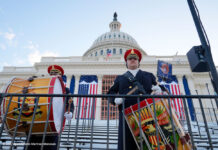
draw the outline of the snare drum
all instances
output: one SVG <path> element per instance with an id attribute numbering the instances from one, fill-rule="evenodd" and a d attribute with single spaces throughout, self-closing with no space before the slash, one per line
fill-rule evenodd
<path id="1" fill-rule="evenodd" d="M 37 98 L 33 97 L 25 96 L 25 94 L 64 94 L 65 90 L 63 82 L 60 77 L 48 77 L 46 78 L 36 78 L 32 81 L 25 80 L 20 78 L 13 78 L 7 86 L 5 93 L 17 93 L 24 94 L 24 96 L 20 97 L 14 96 L 12 97 L 10 105 L 9 104 L 10 97 L 4 97 L 1 107 L 2 117 L 6 115 L 5 125 L 6 131 L 10 134 L 8 135 L 13 135 L 16 128 L 17 121 L 20 114 L 20 121 L 18 125 L 17 130 L 16 136 L 25 136 L 29 131 L 32 120 L 35 106 L 37 109 L 35 115 L 34 124 L 32 130 L 32 134 L 36 134 L 40 135 L 44 133 L 44 130 L 46 123 L 48 115 L 50 102 L 52 97 L 39 97 L 39 101 L 37 106 L 36 106 L 36 102 Z M 47 134 L 52 134 L 59 133 L 61 129 L 63 130 L 65 124 L 65 120 L 64 118 L 63 127 L 61 127 L 61 121 L 62 117 L 61 117 L 64 107 L 64 97 L 54 97 L 51 107 L 48 124 L 47 130 Z M 23 108 L 21 111 L 23 100 L 24 102 Z M 7 115 L 6 113 L 7 107 L 9 107 Z"/>
<path id="2" fill-rule="evenodd" d="M 172 127 L 171 120 L 172 119 L 174 123 L 174 127 L 176 128 L 176 141 L 177 149 L 180 150 L 191 150 L 191 146 L 190 141 L 189 139 L 186 139 L 186 135 L 181 125 L 176 116 L 174 111 L 172 109 L 172 117 L 170 117 L 169 112 L 169 106 L 166 99 L 155 98 L 155 106 L 157 121 L 157 125 L 156 127 L 154 116 L 154 108 L 153 101 L 150 97 L 150 99 L 146 99 L 140 102 L 140 107 L 138 110 L 138 104 L 136 104 L 125 109 L 125 118 L 132 134 L 136 143 L 139 149 L 140 141 L 140 126 L 142 130 L 143 148 L 144 149 L 158 149 L 158 143 L 161 150 L 170 149 L 175 149 L 175 143 L 173 137 L 173 131 Z M 157 140 L 156 131 L 158 131 L 159 141 L 159 143 Z M 141 120 L 139 123 L 139 116 L 141 116 Z"/>

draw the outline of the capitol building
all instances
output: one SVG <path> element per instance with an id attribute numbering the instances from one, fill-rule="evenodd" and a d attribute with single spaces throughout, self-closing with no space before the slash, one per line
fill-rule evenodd
<path id="1" fill-rule="evenodd" d="M 112 84 L 117 75 L 120 75 L 126 72 L 127 68 L 123 56 L 127 49 L 137 49 L 141 51 L 142 55 L 142 59 L 140 65 L 140 69 L 151 72 L 156 76 L 157 74 L 157 64 L 158 60 L 165 61 L 173 65 L 172 73 L 177 79 L 181 94 L 187 94 L 186 88 L 187 84 L 191 95 L 196 95 L 196 93 L 207 96 L 209 91 L 212 95 L 214 92 L 209 75 L 208 73 L 196 73 L 192 72 L 186 55 L 177 55 L 167 56 L 149 55 L 140 47 L 140 43 L 137 43 L 137 39 L 125 32 L 121 31 L 121 25 L 115 12 L 112 22 L 109 23 L 109 31 L 102 34 L 97 38 L 86 52 L 81 56 L 55 57 L 42 57 L 40 62 L 36 63 L 30 67 L 20 67 L 12 66 L 4 67 L 0 75 L 0 88 L 3 93 L 4 88 L 13 77 L 17 77 L 27 79 L 32 76 L 43 77 L 48 76 L 47 70 L 48 66 L 56 64 L 62 66 L 64 70 L 66 78 L 66 86 L 70 88 L 72 94 L 79 94 L 83 93 L 82 84 L 92 84 L 95 89 L 91 94 L 105 94 Z M 103 119 L 107 119 L 107 99 L 96 98 L 96 108 L 95 119 L 101 120 Z M 110 108 L 110 119 L 117 119 L 116 107 L 112 106 Z M 203 105 L 208 108 L 211 108 L 215 102 L 208 103 L 203 100 Z M 199 108 L 199 105 L 197 101 L 193 101 L 192 107 Z M 78 107 L 78 98 L 74 98 L 74 105 Z M 184 78 L 186 81 L 186 85 L 184 85 Z M 80 116 L 84 118 L 88 116 Z M 123 25 L 128 27 L 128 24 Z"/>

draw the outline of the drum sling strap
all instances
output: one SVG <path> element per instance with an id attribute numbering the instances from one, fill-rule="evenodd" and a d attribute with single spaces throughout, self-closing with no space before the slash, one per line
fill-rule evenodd
<path id="1" fill-rule="evenodd" d="M 141 83 L 138 82 L 136 78 L 135 78 L 131 72 L 127 71 L 128 72 L 124 73 L 124 77 L 126 77 L 130 83 L 133 83 L 133 86 L 136 87 L 137 85 L 138 89 L 138 92 L 141 94 L 147 94 L 147 92 L 146 92 L 141 84 Z"/>

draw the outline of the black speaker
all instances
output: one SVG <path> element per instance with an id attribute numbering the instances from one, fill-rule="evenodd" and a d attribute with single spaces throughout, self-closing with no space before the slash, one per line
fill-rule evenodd
<path id="1" fill-rule="evenodd" d="M 204 56 L 205 51 L 202 46 L 195 46 L 191 48 L 187 54 L 186 54 L 191 68 L 192 72 L 208 72 L 209 70 L 208 64 L 205 58 L 205 54 Z"/>

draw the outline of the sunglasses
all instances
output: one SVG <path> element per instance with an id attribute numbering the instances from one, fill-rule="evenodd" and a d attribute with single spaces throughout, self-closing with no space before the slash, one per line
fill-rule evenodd
<path id="1" fill-rule="evenodd" d="M 133 60 L 131 59 L 136 60 L 138 59 L 134 57 L 130 57 L 130 58 L 127 59 L 129 60 Z"/>
<path id="2" fill-rule="evenodd" d="M 50 75 L 60 75 L 60 72 L 58 71 L 52 71 L 51 70 Z"/>

